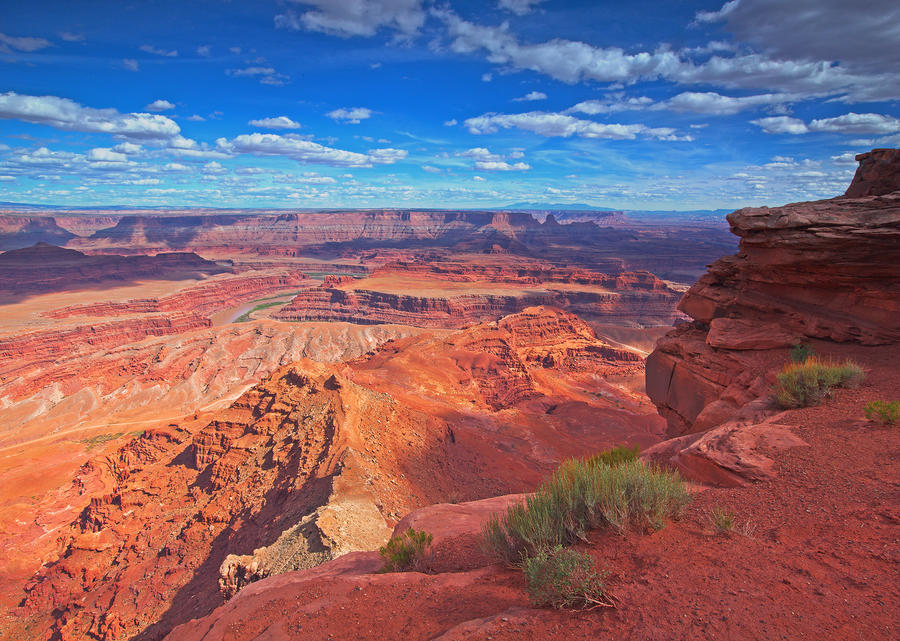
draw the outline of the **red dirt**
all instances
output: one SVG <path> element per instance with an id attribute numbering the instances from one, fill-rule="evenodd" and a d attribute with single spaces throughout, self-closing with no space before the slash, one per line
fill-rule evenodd
<path id="1" fill-rule="evenodd" d="M 884 347 L 835 346 L 835 356 L 853 356 L 869 370 L 868 380 L 857 390 L 842 390 L 822 406 L 788 412 L 784 419 L 809 446 L 773 453 L 777 477 L 745 488 L 706 489 L 698 493 L 682 518 L 653 534 L 592 532 L 589 545 L 579 546 L 610 572 L 607 586 L 619 601 L 618 609 L 576 613 L 529 609 L 521 574 L 495 566 L 453 574 L 445 551 L 438 574 L 369 574 L 374 563 L 343 576 L 330 575 L 329 563 L 316 569 L 320 574 L 290 573 L 259 582 L 205 619 L 178 628 L 169 641 L 352 639 L 474 639 L 558 641 L 595 638 L 748 640 L 807 639 L 843 641 L 898 638 L 895 614 L 900 608 L 900 590 L 896 581 L 900 473 L 896 464 L 900 443 L 899 428 L 877 426 L 861 418 L 863 405 L 870 400 L 900 398 L 900 378 L 896 370 L 900 346 Z M 736 515 L 735 532 L 717 535 L 708 516 L 713 507 L 723 507 Z M 460 542 L 457 568 L 471 568 L 472 555 Z"/>

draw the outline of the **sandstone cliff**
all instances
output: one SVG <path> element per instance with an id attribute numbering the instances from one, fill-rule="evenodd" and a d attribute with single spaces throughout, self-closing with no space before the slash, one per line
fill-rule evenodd
<path id="1" fill-rule="evenodd" d="M 896 342 L 900 337 L 900 190 L 882 194 L 882 189 L 896 187 L 897 151 L 882 150 L 859 156 L 862 165 L 847 194 L 863 191 L 869 195 L 787 205 L 783 207 L 742 209 L 727 216 L 733 232 L 741 238 L 739 254 L 717 260 L 684 297 L 678 307 L 695 321 L 682 325 L 661 340 L 647 362 L 647 392 L 669 424 L 670 435 L 704 430 L 728 420 L 745 404 L 768 393 L 774 360 L 785 359 L 788 347 L 811 339 L 872 345 Z"/>

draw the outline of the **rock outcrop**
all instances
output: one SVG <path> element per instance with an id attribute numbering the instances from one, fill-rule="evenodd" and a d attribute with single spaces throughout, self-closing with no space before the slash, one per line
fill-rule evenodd
<path id="1" fill-rule="evenodd" d="M 849 187 L 845 194 L 846 198 L 857 198 L 865 196 L 875 196 L 887 194 L 900 190 L 900 149 L 876 149 L 856 156 L 859 166 Z"/>
<path id="2" fill-rule="evenodd" d="M 748 402 L 767 394 L 773 379 L 773 361 L 783 362 L 790 346 L 812 339 L 873 345 L 900 341 L 900 191 L 856 198 L 845 197 L 773 208 L 745 208 L 727 216 L 733 232 L 741 237 L 739 254 L 717 260 L 683 298 L 678 308 L 693 319 L 664 337 L 647 360 L 647 393 L 668 421 L 670 436 L 702 431 L 726 421 Z M 854 185 L 869 184 L 864 190 L 879 192 L 897 178 L 896 152 L 880 150 L 859 156 L 862 164 Z"/>
<path id="3" fill-rule="evenodd" d="M 178 279 L 197 278 L 232 271 L 218 263 L 206 260 L 193 253 L 164 253 L 153 256 L 125 256 L 111 255 L 89 256 L 77 251 L 42 243 L 33 246 L 0 253 L 0 294 L 11 292 L 16 294 L 68 290 L 86 286 L 95 287 L 100 283 L 112 281 L 133 281 L 141 279 Z"/>

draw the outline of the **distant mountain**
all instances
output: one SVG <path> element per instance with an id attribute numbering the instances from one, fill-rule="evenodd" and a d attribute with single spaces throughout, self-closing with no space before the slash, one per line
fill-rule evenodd
<path id="1" fill-rule="evenodd" d="M 526 210 L 553 211 L 619 211 L 611 208 L 593 206 L 581 203 L 548 203 L 526 202 L 520 202 L 500 207 L 496 209 L 511 210 L 515 209 Z"/>

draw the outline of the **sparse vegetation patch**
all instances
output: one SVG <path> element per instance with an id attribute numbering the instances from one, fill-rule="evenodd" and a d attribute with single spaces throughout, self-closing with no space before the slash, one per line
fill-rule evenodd
<path id="1" fill-rule="evenodd" d="M 526 559 L 523 567 L 528 592 L 533 604 L 537 607 L 547 607 L 575 609 L 588 609 L 596 607 L 614 607 L 611 597 L 606 594 L 602 574 L 597 571 L 590 556 L 580 552 L 558 546 L 548 551 L 540 551 L 533 557 Z"/>
<path id="2" fill-rule="evenodd" d="M 869 419 L 887 425 L 896 425 L 900 424 L 900 401 L 885 401 L 877 400 L 867 404 L 865 408 L 865 416 Z"/>
<path id="3" fill-rule="evenodd" d="M 735 522 L 735 517 L 734 513 L 720 506 L 715 506 L 709 513 L 709 518 L 712 525 L 717 533 L 726 533 L 734 530 Z"/>
<path id="4" fill-rule="evenodd" d="M 587 531 L 594 528 L 611 527 L 621 531 L 631 527 L 661 528 L 665 519 L 679 514 L 690 498 L 683 483 L 676 474 L 633 460 L 613 466 L 597 461 L 572 459 L 562 463 L 553 476 L 523 503 L 510 506 L 506 513 L 487 522 L 483 532 L 487 548 L 510 566 L 521 566 L 526 559 L 586 537 Z"/>
<path id="5" fill-rule="evenodd" d="M 601 452 L 590 457 L 587 461 L 590 464 L 595 464 L 602 463 L 610 466 L 614 466 L 629 461 L 636 460 L 640 452 L 640 447 L 637 445 L 630 447 L 624 445 L 620 445 L 608 450 Z"/>
<path id="6" fill-rule="evenodd" d="M 815 356 L 815 352 L 808 344 L 798 343 L 791 348 L 790 354 L 792 362 L 798 363 L 802 363 Z"/>
<path id="7" fill-rule="evenodd" d="M 385 563 L 380 572 L 396 572 L 421 570 L 434 536 L 424 531 L 417 531 L 411 528 L 397 536 L 391 537 L 387 544 L 378 550 Z"/>
<path id="8" fill-rule="evenodd" d="M 87 449 L 90 450 L 107 442 L 118 438 L 122 435 L 121 431 L 120 433 L 108 433 L 100 434 L 78 441 L 88 446 Z"/>
<path id="9" fill-rule="evenodd" d="M 811 357 L 800 363 L 789 363 L 777 376 L 777 381 L 774 388 L 775 400 L 781 408 L 793 408 L 806 407 L 818 404 L 836 387 L 855 387 L 866 377 L 860 365 L 848 360 L 841 363 L 822 360 L 816 357 Z"/>

